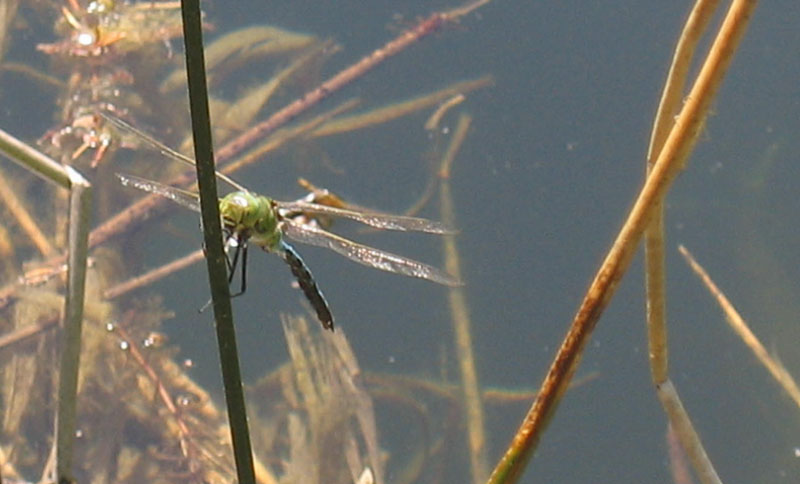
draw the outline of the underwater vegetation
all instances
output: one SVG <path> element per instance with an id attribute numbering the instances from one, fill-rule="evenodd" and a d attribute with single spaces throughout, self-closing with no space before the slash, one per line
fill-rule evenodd
<path id="1" fill-rule="evenodd" d="M 184 49 L 180 1 L 0 0 L 0 96 L 11 114 L 39 112 L 48 122 L 3 121 L 0 148 L 11 163 L 0 164 L 0 410 L 0 474 L 4 482 L 236 482 L 335 482 L 526 482 L 636 476 L 676 482 L 719 482 L 762 473 L 764 483 L 796 476 L 796 450 L 777 443 L 759 456 L 763 466 L 749 474 L 738 465 L 754 427 L 792 434 L 779 405 L 800 406 L 800 393 L 789 369 L 797 357 L 784 349 L 794 330 L 748 326 L 744 314 L 761 304 L 770 316 L 793 314 L 793 270 L 771 251 L 774 238 L 791 230 L 768 196 L 793 178 L 776 175 L 792 154 L 790 128 L 771 124 L 734 191 L 747 202 L 720 202 L 705 192 L 686 197 L 687 183 L 720 183 L 731 161 L 693 168 L 704 144 L 730 129 L 715 123 L 735 109 L 721 91 L 757 6 L 754 1 L 697 2 L 669 35 L 673 56 L 658 105 L 646 150 L 638 132 L 626 133 L 641 164 L 607 165 L 605 148 L 617 158 L 612 134 L 653 117 L 605 112 L 606 91 L 633 90 L 640 72 L 620 69 L 609 86 L 595 80 L 596 65 L 611 61 L 551 48 L 594 27 L 609 31 L 600 18 L 626 19 L 625 12 L 594 10 L 550 29 L 547 2 L 527 7 L 542 17 L 507 15 L 515 7 L 482 0 L 418 16 L 410 6 L 371 20 L 383 39 L 364 46 L 356 28 L 329 38 L 297 29 L 299 12 L 284 17 L 287 27 L 248 16 L 246 27 L 231 27 L 222 17 L 235 7 L 204 4 L 205 65 L 218 181 L 240 180 L 220 193 L 226 277 L 211 280 L 234 293 L 235 322 L 242 347 L 259 352 L 259 362 L 248 361 L 241 413 L 185 354 L 215 353 L 204 348 L 188 350 L 216 315 L 197 311 L 208 296 L 190 284 L 211 245 L 202 245 L 195 214 L 174 209 L 172 201 L 200 212 L 189 111 Z M 701 247 L 697 235 L 715 234 L 718 208 L 736 205 L 741 227 L 729 246 Z M 642 341 L 623 339 L 617 322 L 632 285 L 645 288 L 635 302 Z M 412 277 L 399 279 L 360 267 L 326 265 L 329 253 L 293 249 L 287 239 L 327 248 L 365 266 Z M 729 342 L 708 326 L 683 324 L 686 309 L 697 309 L 697 320 L 725 319 L 745 346 Z M 703 378 L 755 399 L 747 415 L 723 413 L 732 399 Z M 556 81 L 528 73 L 511 91 L 510 71 L 528 61 Z M 754 281 L 739 309 L 745 283 L 718 269 L 739 264 Z M 704 214 L 709 223 L 674 223 L 666 217 L 683 209 Z M 594 122 L 601 110 L 600 143 L 571 132 Z M 508 58 L 509 71 L 490 72 L 468 61 Z M 641 189 L 609 185 L 622 170 L 635 172 Z M 505 30 L 489 20 L 502 12 L 507 22 L 523 21 L 530 31 Z M 597 363 L 630 354 L 639 358 L 623 370 Z M 248 255 L 248 246 L 276 253 L 286 264 Z M 627 274 L 642 243 L 642 280 Z M 575 314 L 560 346 L 554 344 L 563 331 L 564 310 Z M 588 345 L 604 313 L 608 332 Z M 437 234 L 387 236 L 375 228 Z M 599 197 L 602 191 L 620 193 L 625 205 Z M 574 114 L 566 100 L 592 98 Z M 573 187 L 576 172 L 584 172 L 592 184 Z M 675 274 L 691 270 L 698 278 L 675 283 Z M 12 98 L 29 97 L 30 108 L 13 108 Z M 566 224 L 587 229 L 564 237 Z M 329 17 L 353 15 L 346 4 Z M 420 346 L 403 361 L 403 346 Z M 563 151 L 535 151 L 551 142 Z M 250 432 L 243 447 L 237 425 Z M 702 373 L 704 360 L 720 367 Z M 404 163 L 391 156 L 400 144 Z M 554 99 L 554 111 L 536 111 Z M 372 226 L 358 230 L 346 218 Z M 764 58 L 777 54 L 759 43 Z M 544 215 L 563 203 L 554 219 Z"/>

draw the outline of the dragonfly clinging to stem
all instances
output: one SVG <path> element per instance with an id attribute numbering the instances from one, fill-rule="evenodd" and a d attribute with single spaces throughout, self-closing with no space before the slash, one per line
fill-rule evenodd
<path id="1" fill-rule="evenodd" d="M 241 254 L 241 289 L 237 296 L 246 290 L 247 249 L 249 244 L 257 245 L 267 252 L 276 254 L 288 264 L 299 285 L 325 329 L 333 330 L 334 320 L 327 302 L 308 268 L 296 250 L 286 241 L 285 237 L 301 243 L 328 248 L 351 260 L 370 267 L 407 276 L 425 279 L 447 286 L 458 286 L 462 284 L 458 279 L 430 265 L 395 254 L 360 244 L 325 230 L 315 223 L 314 215 L 347 218 L 379 229 L 444 234 L 454 233 L 451 229 L 438 222 L 420 218 L 341 208 L 315 203 L 310 198 L 289 202 L 278 201 L 252 192 L 218 171 L 217 177 L 237 189 L 220 199 L 219 206 L 225 237 L 226 250 L 234 249 L 228 263 L 230 284 Z M 199 196 L 195 193 L 131 175 L 117 174 L 122 184 L 167 198 L 195 212 L 200 212 Z M 118 127 L 136 135 L 163 154 L 178 161 L 194 165 L 194 160 L 170 148 L 122 120 L 105 114 L 107 119 Z"/>

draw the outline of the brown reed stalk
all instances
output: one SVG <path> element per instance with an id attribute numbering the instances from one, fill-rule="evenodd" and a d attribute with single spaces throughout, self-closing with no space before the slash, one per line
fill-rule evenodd
<path id="1" fill-rule="evenodd" d="M 647 155 L 647 169 L 649 173 L 674 123 L 674 119 L 680 108 L 690 65 L 699 40 L 706 29 L 720 0 L 698 0 L 688 18 L 677 44 L 655 119 Z M 663 201 L 659 200 L 651 222 L 645 233 L 645 265 L 649 353 L 652 381 L 657 385 L 668 378 L 668 363 L 666 321 L 664 249 Z"/>
<path id="2" fill-rule="evenodd" d="M 747 323 L 730 301 L 714 282 L 708 273 L 696 260 L 686 247 L 680 245 L 678 250 L 715 299 L 722 310 L 729 325 L 783 389 L 798 407 L 800 407 L 800 389 L 792 376 L 780 362 L 770 354 L 749 327 Z"/>
<path id="3" fill-rule="evenodd" d="M 16 219 L 19 226 L 28 236 L 30 240 L 43 257 L 49 257 L 54 251 L 53 246 L 38 225 L 12 188 L 7 182 L 8 178 L 4 174 L 0 174 L 0 200 L 2 200 L 10 214 Z"/>
<path id="4" fill-rule="evenodd" d="M 336 119 L 328 121 L 311 133 L 309 137 L 314 138 L 339 134 L 362 129 L 406 116 L 441 102 L 446 99 L 460 96 L 464 99 L 463 94 L 492 84 L 493 80 L 491 76 L 486 75 L 474 80 L 458 82 L 449 85 L 444 88 L 409 99 L 374 109 L 367 112 L 346 116 L 341 116 Z"/>
<path id="5" fill-rule="evenodd" d="M 678 392 L 669 378 L 668 365 L 668 347 L 666 315 L 665 262 L 663 200 L 657 200 L 653 215 L 644 235 L 645 259 L 646 311 L 651 379 L 670 423 L 670 431 L 680 443 L 700 476 L 704 476 L 704 482 L 718 482 L 719 478 L 683 405 Z M 673 126 L 675 114 L 679 111 L 690 65 L 698 43 L 709 23 L 720 0 L 698 0 L 690 13 L 677 44 L 655 119 L 647 155 L 647 170 L 649 174 L 669 132 Z"/>
<path id="6" fill-rule="evenodd" d="M 477 484 L 485 481 L 488 474 L 488 457 L 486 451 L 486 442 L 483 406 L 475 362 L 471 332 L 471 320 L 464 287 L 453 287 L 447 290 L 456 349 L 461 376 L 461 388 L 465 412 L 472 480 Z M 441 214 L 443 223 L 449 226 L 455 226 L 455 213 L 449 180 L 450 169 L 457 154 L 465 139 L 471 123 L 471 117 L 463 113 L 459 118 L 450 143 L 441 161 L 440 173 L 441 183 L 440 192 Z M 446 271 L 458 279 L 462 280 L 460 257 L 454 236 L 448 236 L 443 239 Z"/>
<path id="7" fill-rule="evenodd" d="M 753 0 L 734 0 L 730 8 L 693 87 L 647 179 L 614 243 L 589 288 L 566 336 L 554 359 L 541 387 L 540 392 L 521 424 L 507 451 L 498 463 L 488 482 L 492 484 L 516 482 L 523 472 L 570 381 L 579 363 L 582 351 L 603 311 L 611 299 L 635 252 L 637 246 L 657 204 L 685 163 L 696 141 L 710 105 L 747 25 L 750 16 L 757 2 Z"/>
<path id="8" fill-rule="evenodd" d="M 220 163 L 240 152 L 255 141 L 263 137 L 317 104 L 330 95 L 359 78 L 388 59 L 398 54 L 428 35 L 439 30 L 444 24 L 455 21 L 459 18 L 486 3 L 486 0 L 469 3 L 463 7 L 446 12 L 435 12 L 383 46 L 333 76 L 282 109 L 228 143 L 219 150 L 216 156 Z"/>
<path id="9" fill-rule="evenodd" d="M 103 299 L 110 300 L 142 287 L 153 283 L 171 274 L 189 266 L 204 258 L 204 253 L 202 249 L 198 249 L 188 254 L 138 276 L 133 277 L 108 289 L 103 292 Z"/>

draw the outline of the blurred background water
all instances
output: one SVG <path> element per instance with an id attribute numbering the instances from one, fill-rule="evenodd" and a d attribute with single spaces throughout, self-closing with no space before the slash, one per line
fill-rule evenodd
<path id="1" fill-rule="evenodd" d="M 461 254 L 481 385 L 518 389 L 538 386 L 586 289 L 642 183 L 649 131 L 676 40 L 691 2 L 588 4 L 584 2 L 494 2 L 419 43 L 337 94 L 328 106 L 357 95 L 368 105 L 379 105 L 429 91 L 457 80 L 491 74 L 495 85 L 471 93 L 444 121 L 452 129 L 458 112 L 474 117 L 470 133 L 455 162 L 452 179 Z M 687 246 L 712 275 L 766 345 L 795 375 L 800 367 L 797 244 L 800 101 L 800 5 L 786 0 L 760 4 L 725 80 L 691 160 L 671 191 L 666 210 L 670 373 L 722 479 L 727 482 L 797 482 L 800 477 L 797 409 L 726 326 L 719 309 L 676 252 L 678 243 Z M 638 256 L 587 347 L 578 376 L 596 372 L 599 377 L 567 394 L 522 482 L 669 482 L 665 418 L 651 385 L 648 366 L 641 260 Z M 452 378 L 457 377 L 445 287 L 366 269 L 324 250 L 300 247 L 365 370 L 438 378 L 444 365 Z M 255 190 L 283 200 L 303 195 L 293 180 L 302 175 L 358 204 L 399 213 L 420 197 L 426 183 L 433 142 L 423 128 L 427 112 L 392 123 L 317 141 L 305 149 L 285 151 L 236 177 Z M 206 40 L 245 26 L 266 23 L 335 40 L 343 48 L 324 66 L 323 79 L 377 48 L 422 16 L 454 5 L 443 2 L 343 1 L 330 4 L 315 2 L 213 2 L 205 11 L 214 28 Z M 278 259 L 252 252 L 247 293 L 234 303 L 244 376 L 251 381 L 287 359 L 278 313 L 302 310 L 301 294 L 289 287 L 290 276 Z M 205 269 L 200 263 L 151 287 L 177 315 L 166 327 L 182 358 L 195 360 L 195 376 L 209 387 L 220 388 L 211 314 L 196 314 L 208 296 Z M 7 74 L 2 83 L 1 127 L 32 140 L 51 126 L 52 100 Z M 366 232 L 342 223 L 336 233 L 440 266 L 441 244 L 435 237 Z M 169 218 L 183 236 L 165 234 L 145 250 L 146 266 L 158 265 L 201 244 L 193 216 L 176 211 Z M 526 410 L 528 403 L 486 407 L 488 451 L 492 464 L 500 457 Z M 46 67 L 47 59 L 33 47 L 53 34 L 30 31 L 16 37 L 8 57 Z M 449 468 L 457 483 L 468 477 L 466 446 Z M 389 414 L 377 422 L 382 436 L 398 425 Z M 274 75 L 276 66 L 253 66 L 253 77 Z M 434 202 L 420 215 L 439 218 Z M 387 449 L 401 456 L 407 449 Z"/>

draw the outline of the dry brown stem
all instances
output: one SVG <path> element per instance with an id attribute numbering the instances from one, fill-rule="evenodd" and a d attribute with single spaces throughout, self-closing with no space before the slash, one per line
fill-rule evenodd
<path id="1" fill-rule="evenodd" d="M 624 224 L 589 288 L 568 332 L 554 359 L 541 387 L 541 391 L 523 421 L 509 448 L 497 466 L 489 481 L 490 483 L 515 482 L 522 473 L 547 424 L 553 415 L 579 363 L 582 351 L 599 319 L 612 297 L 633 256 L 644 231 L 657 205 L 686 161 L 694 145 L 712 100 L 728 67 L 757 1 L 734 0 L 694 85 L 655 163 Z"/>

